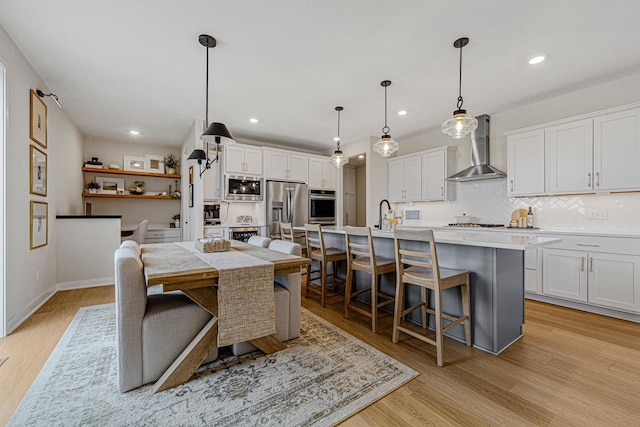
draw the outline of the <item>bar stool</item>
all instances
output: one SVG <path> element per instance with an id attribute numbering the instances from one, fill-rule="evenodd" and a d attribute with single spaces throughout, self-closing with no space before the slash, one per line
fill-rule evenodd
<path id="1" fill-rule="evenodd" d="M 397 343 L 400 331 L 426 342 L 436 347 L 437 359 L 438 366 L 443 366 L 443 333 L 458 324 L 463 323 L 465 330 L 466 345 L 471 347 L 470 308 L 470 284 L 468 271 L 439 268 L 437 253 L 432 230 L 402 230 L 396 229 L 394 235 L 397 269 L 396 303 L 395 308 L 392 339 L 393 343 Z M 425 332 L 428 327 L 428 319 L 427 314 L 433 314 L 435 318 L 435 341 L 422 334 L 401 325 L 407 314 L 421 307 L 422 321 Z M 442 291 L 453 287 L 461 287 L 461 295 L 463 315 L 457 318 L 442 312 Z M 404 309 L 404 287 L 407 283 L 421 287 L 421 303 L 409 308 Z M 426 252 L 406 248 L 408 241 L 413 242 L 427 243 L 428 247 Z M 429 309 L 428 296 L 429 289 L 434 293 L 434 309 Z M 451 322 L 443 327 L 443 318 Z M 406 263 L 409 267 L 405 268 Z"/>
<path id="2" fill-rule="evenodd" d="M 378 309 L 393 302 L 394 297 L 379 292 L 378 275 L 396 271 L 396 265 L 395 260 L 376 256 L 374 249 L 370 227 L 359 227 L 345 226 L 346 245 L 348 253 L 347 258 L 347 276 L 345 294 L 344 317 L 348 319 L 349 309 L 356 311 L 371 318 L 371 331 L 377 333 Z M 361 271 L 371 275 L 370 287 L 352 292 L 353 282 L 353 275 L 354 271 Z M 353 304 L 352 299 L 365 292 L 371 292 L 371 308 L 366 310 Z M 351 240 L 354 235 L 356 241 Z"/>
<path id="3" fill-rule="evenodd" d="M 319 264 L 321 282 L 318 289 L 309 285 L 318 285 L 311 282 L 311 265 L 307 266 L 307 288 L 305 297 L 308 297 L 310 290 L 321 295 L 321 306 L 326 307 L 327 290 L 336 293 L 336 286 L 345 282 L 336 278 L 336 261 L 346 261 L 346 252 L 336 248 L 325 246 L 320 224 L 305 224 L 305 233 L 308 258 L 317 261 Z M 332 264 L 331 283 L 327 283 L 327 265 L 330 261 Z"/>

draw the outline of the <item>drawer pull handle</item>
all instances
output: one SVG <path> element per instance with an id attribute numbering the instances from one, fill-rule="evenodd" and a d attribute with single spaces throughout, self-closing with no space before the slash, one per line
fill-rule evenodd
<path id="1" fill-rule="evenodd" d="M 599 245 L 595 244 L 585 244 L 577 243 L 576 246 L 591 247 L 599 247 Z"/>
<path id="2" fill-rule="evenodd" d="M 593 257 L 590 257 L 590 267 L 589 271 L 592 272 L 594 271 L 593 266 Z"/>
<path id="3" fill-rule="evenodd" d="M 514 190 L 514 181 L 512 180 L 510 180 L 511 188 L 511 192 L 515 191 Z"/>
<path id="4" fill-rule="evenodd" d="M 588 180 L 587 187 L 591 187 L 591 173 L 587 173 L 588 177 Z"/>
<path id="5" fill-rule="evenodd" d="M 599 186 L 600 184 L 600 176 L 599 172 L 596 172 L 596 186 Z"/>
<path id="6" fill-rule="evenodd" d="M 581 266 L 580 271 L 584 271 L 585 263 L 585 257 L 581 257 Z"/>

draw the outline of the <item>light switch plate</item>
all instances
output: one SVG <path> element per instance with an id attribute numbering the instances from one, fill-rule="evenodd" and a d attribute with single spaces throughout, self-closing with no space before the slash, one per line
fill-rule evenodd
<path id="1" fill-rule="evenodd" d="M 607 210 L 588 209 L 587 215 L 589 220 L 607 220 L 608 218 L 608 214 Z"/>

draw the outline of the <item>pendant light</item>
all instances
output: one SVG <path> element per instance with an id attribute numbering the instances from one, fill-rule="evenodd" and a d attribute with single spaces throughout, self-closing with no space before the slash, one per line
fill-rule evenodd
<path id="1" fill-rule="evenodd" d="M 343 108 L 342 106 L 336 106 L 335 109 L 338 113 L 338 125 L 337 127 L 338 131 L 336 140 L 337 142 L 337 148 L 334 152 L 331 157 L 331 161 L 337 169 L 344 165 L 348 163 L 348 159 L 343 153 L 340 149 L 340 115 Z"/>
<path id="2" fill-rule="evenodd" d="M 224 144 L 235 143 L 233 137 L 227 128 L 223 123 L 215 122 L 209 124 L 208 119 L 208 114 L 209 74 L 209 50 L 217 45 L 215 38 L 209 35 L 203 34 L 199 36 L 199 43 L 206 48 L 206 94 L 205 117 L 205 123 L 206 129 L 200 138 L 204 144 L 215 143 L 216 158 L 212 159 L 208 159 L 208 150 L 195 149 L 188 158 L 188 160 L 197 160 L 200 168 L 200 177 L 208 169 L 210 169 L 212 164 L 218 161 L 219 145 Z M 203 168 L 202 162 L 205 163 Z"/>
<path id="3" fill-rule="evenodd" d="M 453 112 L 453 117 L 442 123 L 441 128 L 442 132 L 454 139 L 459 139 L 464 137 L 477 128 L 478 122 L 476 118 L 467 114 L 467 111 L 461 107 L 463 107 L 463 98 L 461 94 L 462 70 L 462 48 L 468 44 L 469 40 L 468 38 L 464 37 L 456 40 L 453 45 L 456 48 L 460 50 L 459 73 L 459 95 L 457 101 L 457 110 Z"/>
<path id="4" fill-rule="evenodd" d="M 374 144 L 373 149 L 375 152 L 383 157 L 389 157 L 393 153 L 397 151 L 399 147 L 399 144 L 389 134 L 390 129 L 387 124 L 387 87 L 391 85 L 391 80 L 383 80 L 380 85 L 384 87 L 385 95 L 385 125 L 382 130 L 383 134 L 379 140 Z"/>

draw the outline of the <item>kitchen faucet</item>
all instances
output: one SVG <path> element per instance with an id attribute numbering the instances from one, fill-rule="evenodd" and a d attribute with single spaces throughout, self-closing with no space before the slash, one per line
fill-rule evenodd
<path id="1" fill-rule="evenodd" d="M 389 211 L 391 208 L 389 201 L 386 199 L 382 199 L 379 205 L 379 216 L 378 229 L 381 230 L 382 230 L 382 206 L 385 201 L 386 203 Z"/>

